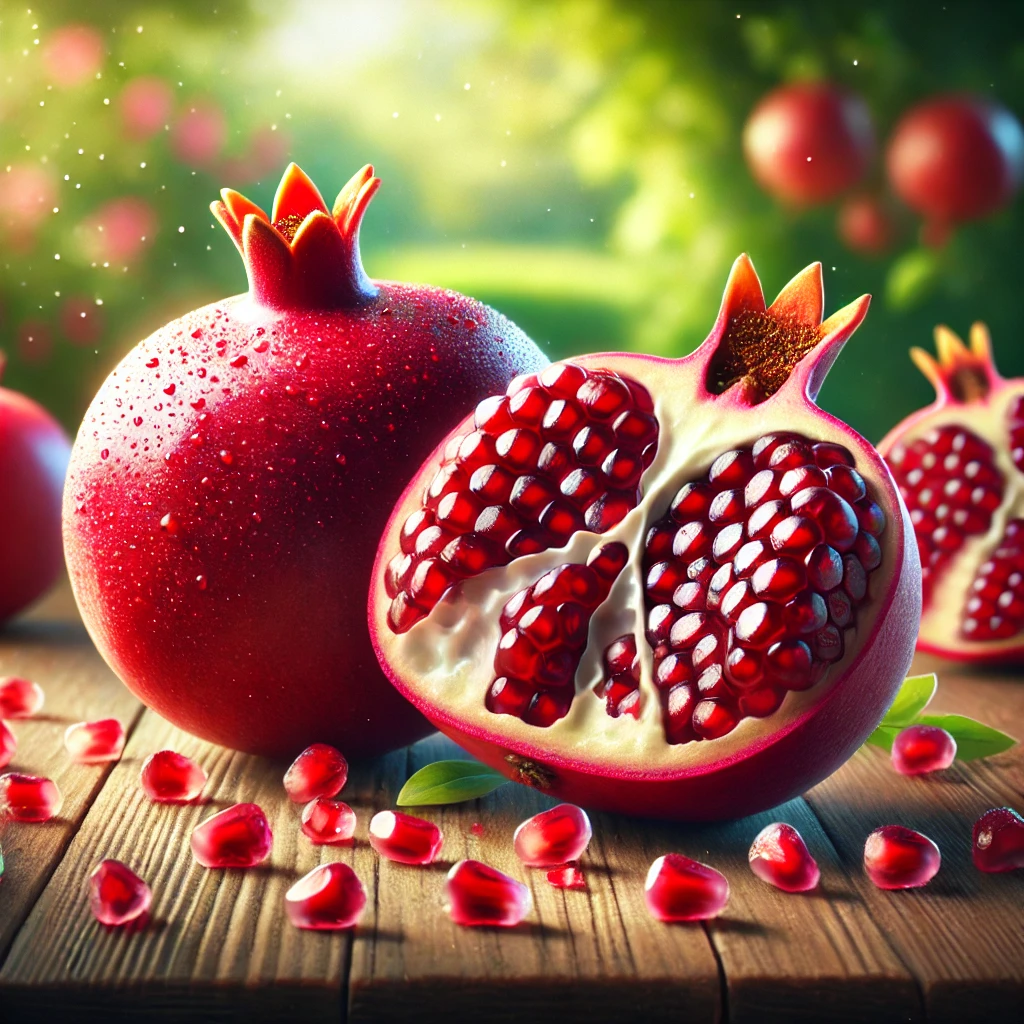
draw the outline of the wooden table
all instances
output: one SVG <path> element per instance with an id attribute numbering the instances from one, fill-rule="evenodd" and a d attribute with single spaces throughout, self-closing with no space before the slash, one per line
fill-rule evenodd
<path id="1" fill-rule="evenodd" d="M 805 797 L 753 818 L 718 826 L 672 826 L 598 814 L 584 866 L 588 892 L 556 891 L 541 872 L 523 872 L 510 851 L 513 827 L 549 802 L 534 791 L 509 784 L 477 803 L 424 811 L 445 831 L 443 862 L 424 869 L 379 860 L 364 840 L 371 813 L 390 806 L 410 771 L 455 749 L 438 737 L 354 769 L 344 795 L 360 816 L 356 844 L 349 848 L 313 847 L 298 831 L 298 808 L 287 801 L 280 782 L 284 765 L 218 748 L 187 736 L 141 706 L 112 675 L 89 642 L 64 588 L 32 615 L 0 632 L 0 674 L 26 674 L 45 687 L 48 702 L 40 718 L 13 724 L 20 744 L 12 768 L 53 777 L 66 796 L 60 819 L 43 825 L 7 824 L 2 836 L 7 871 L 0 885 L 0 1022 L 47 1020 L 336 1021 L 582 1021 L 872 1021 L 1024 1021 L 1024 872 L 984 876 L 969 863 L 971 824 L 986 808 L 1006 804 L 1024 809 L 1024 756 L 1019 749 L 921 780 L 898 777 L 882 752 L 867 748 Z M 468 855 L 529 880 L 536 905 L 527 923 L 512 931 L 459 929 L 441 909 L 443 880 L 450 863 Z M 733 893 L 726 914 L 708 925 L 663 925 L 648 917 L 642 899 L 646 868 L 655 857 L 672 850 L 705 860 L 727 873 Z M 337 859 L 351 863 L 369 891 L 368 911 L 353 935 L 302 932 L 289 925 L 282 906 L 285 889 L 319 863 Z M 276 837 L 270 862 L 254 870 L 219 872 L 199 867 L 188 852 L 189 831 L 212 810 L 245 799 L 264 807 Z M 888 894 L 873 887 L 860 868 L 864 838 L 876 826 L 896 822 L 920 829 L 939 843 L 944 858 L 939 876 L 924 890 Z M 940 671 L 936 710 L 967 713 L 1018 735 L 1024 734 L 1024 684 L 1006 674 L 971 672 L 920 658 L 917 669 Z M 745 863 L 750 840 L 764 824 L 781 818 L 798 827 L 822 867 L 822 885 L 814 895 L 786 895 L 755 879 Z M 106 930 L 90 916 L 85 881 L 94 864 L 106 856 L 125 860 L 153 885 L 153 916 L 142 931 Z M 207 805 L 176 807 L 150 803 L 138 789 L 139 766 L 148 753 L 170 746 L 199 760 L 210 773 Z M 63 751 L 62 732 L 71 721 L 119 717 L 131 731 L 122 761 L 107 767 L 72 766 Z"/>

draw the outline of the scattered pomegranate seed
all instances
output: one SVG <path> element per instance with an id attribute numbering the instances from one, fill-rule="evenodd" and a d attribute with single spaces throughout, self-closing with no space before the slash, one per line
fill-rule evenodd
<path id="1" fill-rule="evenodd" d="M 442 832 L 434 823 L 401 812 L 383 811 L 374 815 L 369 824 L 369 843 L 378 854 L 388 859 L 401 863 L 413 865 L 425 865 L 435 862 L 443 842 Z"/>
<path id="2" fill-rule="evenodd" d="M 121 926 L 140 919 L 149 909 L 152 899 L 152 893 L 148 884 L 124 864 L 114 859 L 105 859 L 94 868 L 89 877 L 89 899 L 92 913 L 100 923 L 109 926 Z"/>
<path id="3" fill-rule="evenodd" d="M 906 775 L 918 775 L 948 768 L 954 761 L 957 749 L 956 741 L 947 731 L 939 727 L 926 725 L 914 725 L 902 730 L 895 739 L 891 751 L 892 763 L 897 772 Z"/>
<path id="4" fill-rule="evenodd" d="M 331 745 L 317 743 L 308 747 L 296 758 L 284 776 L 284 786 L 292 802 L 305 804 L 318 797 L 333 797 L 344 787 L 348 774 L 348 764 L 343 755 Z"/>
<path id="5" fill-rule="evenodd" d="M 449 914 L 455 923 L 466 926 L 490 926 L 513 927 L 519 924 L 530 911 L 532 901 L 530 891 L 526 885 L 494 868 L 475 860 L 461 860 L 452 867 L 448 874 L 445 886 Z"/>
<path id="6" fill-rule="evenodd" d="M 356 814 L 347 803 L 324 797 L 318 797 L 307 804 L 302 811 L 301 822 L 302 832 L 315 844 L 332 844 L 345 843 L 352 840 L 356 824 Z"/>
<path id="7" fill-rule="evenodd" d="M 285 895 L 286 912 L 292 924 L 299 928 L 313 930 L 336 930 L 350 928 L 356 925 L 363 913 L 367 899 L 365 888 L 349 865 L 334 861 L 315 868 L 292 886 Z"/>
<path id="8" fill-rule="evenodd" d="M 62 793 L 51 779 L 19 773 L 0 774 L 0 811 L 6 811 L 10 818 L 15 821 L 35 823 L 49 821 L 59 813 L 63 802 Z"/>
<path id="9" fill-rule="evenodd" d="M 578 891 L 585 891 L 587 887 L 584 876 L 575 863 L 569 863 L 547 872 L 547 881 L 557 888 Z"/>
<path id="10" fill-rule="evenodd" d="M 0 719 L 0 768 L 6 767 L 12 760 L 17 748 L 17 742 L 14 735 L 3 721 Z"/>
<path id="11" fill-rule="evenodd" d="M 251 868 L 261 863 L 270 853 L 273 839 L 271 828 L 263 811 L 258 805 L 251 803 L 239 803 L 207 818 L 194 829 L 191 836 L 191 846 L 194 858 L 202 865 L 209 868 Z"/>
<path id="12" fill-rule="evenodd" d="M 864 851 L 864 867 L 873 884 L 883 889 L 903 889 L 923 886 L 929 882 L 939 870 L 941 859 L 939 848 L 932 840 L 922 834 L 899 825 L 887 825 L 874 830 L 867 838 Z"/>
<path id="13" fill-rule="evenodd" d="M 514 848 L 518 857 L 525 865 L 533 867 L 554 867 L 577 861 L 586 850 L 592 836 L 592 827 L 588 817 L 582 809 L 574 805 L 565 803 L 539 813 L 521 823 L 516 829 L 514 835 Z"/>
<path id="14" fill-rule="evenodd" d="M 187 803 L 198 799 L 208 779 L 206 772 L 190 758 L 170 750 L 163 750 L 150 755 L 143 764 L 140 774 L 140 784 L 147 795 L 152 801 L 168 803 Z"/>
<path id="15" fill-rule="evenodd" d="M 39 685 L 26 679 L 18 677 L 5 677 L 0 680 L 0 719 L 19 719 L 32 717 L 42 709 L 45 697 L 43 690 Z"/>
<path id="16" fill-rule="evenodd" d="M 125 744 L 125 729 L 117 719 L 105 719 L 91 722 L 82 722 L 69 726 L 65 732 L 64 743 L 71 760 L 83 764 L 98 764 L 119 760 Z"/>
<path id="17" fill-rule="evenodd" d="M 763 828 L 754 839 L 748 854 L 748 859 L 752 872 L 763 880 L 786 892 L 794 893 L 808 891 L 817 887 L 820 876 L 819 868 L 799 832 L 787 823 L 772 823 Z"/>
<path id="18" fill-rule="evenodd" d="M 1024 867 L 1024 818 L 1016 811 L 1007 807 L 989 809 L 975 822 L 973 830 L 972 856 L 975 866 L 982 871 L 992 873 L 1009 871 Z"/>
<path id="19" fill-rule="evenodd" d="M 471 827 L 470 831 L 474 836 L 479 837 L 483 836 L 484 832 L 484 827 L 480 822 L 475 822 Z"/>
<path id="20" fill-rule="evenodd" d="M 652 864 L 648 872 L 645 885 L 645 900 L 649 913 L 656 919 L 667 922 L 694 921 L 713 918 L 723 911 L 729 899 L 729 884 L 724 875 L 709 866 L 679 854 L 670 853 L 657 858 Z"/>

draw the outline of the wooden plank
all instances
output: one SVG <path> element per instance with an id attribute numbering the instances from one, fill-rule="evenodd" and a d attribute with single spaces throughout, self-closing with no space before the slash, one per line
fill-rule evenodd
<path id="1" fill-rule="evenodd" d="M 41 684 L 47 701 L 39 717 L 7 723 L 19 742 L 12 764 L 0 771 L 18 771 L 52 778 L 65 798 L 57 819 L 43 824 L 5 823 L 0 814 L 0 840 L 7 868 L 0 889 L 0 964 L 16 933 L 59 862 L 97 793 L 110 773 L 111 766 L 83 766 L 70 763 L 63 744 L 63 734 L 68 725 L 81 720 L 116 717 L 130 729 L 143 709 L 112 673 L 95 650 L 77 616 L 69 586 L 63 584 L 29 615 L 8 624 L 0 633 L 0 676 L 19 675 Z"/>
<path id="2" fill-rule="evenodd" d="M 932 1023 L 1024 1019 L 1024 878 L 1020 871 L 989 876 L 974 869 L 970 857 L 972 822 L 989 807 L 1009 802 L 1022 809 L 1024 754 L 1019 747 L 996 758 L 958 766 L 933 777 L 905 778 L 894 772 L 884 751 L 862 749 L 841 770 L 810 792 L 806 798 L 833 840 L 851 882 L 921 986 L 928 1021 Z M 862 872 L 864 838 L 874 828 L 892 822 L 922 831 L 939 845 L 944 860 L 939 874 L 925 889 L 886 893 L 875 888 Z M 1019 679 L 994 673 L 982 675 L 920 657 L 914 666 L 917 671 L 939 670 L 940 686 L 934 710 L 967 714 L 1018 732 L 1024 722 L 1024 688 Z"/>

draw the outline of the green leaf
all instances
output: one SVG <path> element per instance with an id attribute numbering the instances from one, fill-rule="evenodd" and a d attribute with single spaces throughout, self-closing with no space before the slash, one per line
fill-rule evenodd
<path id="1" fill-rule="evenodd" d="M 421 768 L 408 779 L 397 798 L 397 806 L 421 806 L 459 803 L 484 796 L 509 781 L 504 775 L 476 761 L 446 760 L 432 763 Z"/>
<path id="2" fill-rule="evenodd" d="M 937 689 L 937 678 L 935 673 L 925 675 L 908 677 L 904 681 L 894 701 L 882 721 L 882 726 L 905 726 L 913 724 L 932 699 Z"/>
<path id="3" fill-rule="evenodd" d="M 892 745 L 898 733 L 902 730 L 903 726 L 887 726 L 883 724 L 875 729 L 865 742 L 881 748 L 887 752 L 891 752 Z"/>
<path id="4" fill-rule="evenodd" d="M 956 760 L 968 761 L 995 755 L 1011 748 L 1017 743 L 1016 739 L 998 730 L 965 716 L 952 714 L 948 715 L 921 715 L 917 723 L 943 728 L 953 736 L 957 743 Z"/>

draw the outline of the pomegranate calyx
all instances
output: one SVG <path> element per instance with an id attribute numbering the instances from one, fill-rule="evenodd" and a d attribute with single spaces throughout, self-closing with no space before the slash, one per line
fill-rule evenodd
<path id="1" fill-rule="evenodd" d="M 252 298 L 261 305 L 278 310 L 293 308 L 352 308 L 373 299 L 378 291 L 363 269 L 359 248 L 359 230 L 366 208 L 381 183 L 368 164 L 346 183 L 330 212 L 316 186 L 294 162 L 285 171 L 276 193 L 271 215 L 238 192 L 223 188 L 221 201 L 211 203 L 211 211 L 232 238 L 243 257 Z"/>
<path id="2" fill-rule="evenodd" d="M 788 283 L 770 306 L 766 306 L 760 282 L 748 255 L 742 254 L 733 265 L 715 326 L 705 344 L 711 350 L 705 384 L 709 393 L 720 395 L 740 385 L 749 404 L 760 404 L 784 387 L 791 378 L 813 400 L 840 350 L 865 317 L 871 297 L 864 295 L 823 321 L 824 293 L 820 262 L 809 265 Z"/>
<path id="3" fill-rule="evenodd" d="M 1002 380 L 993 363 L 990 335 L 987 326 L 981 322 L 974 322 L 970 332 L 970 346 L 965 345 L 961 338 L 944 324 L 936 326 L 934 333 L 938 358 L 917 346 L 911 348 L 910 353 L 913 362 L 935 388 L 938 399 L 962 404 L 983 400 Z"/>
<path id="4" fill-rule="evenodd" d="M 549 790 L 555 781 L 555 773 L 545 765 L 520 755 L 510 753 L 505 756 L 505 761 L 509 766 L 512 780 L 539 790 Z"/>

